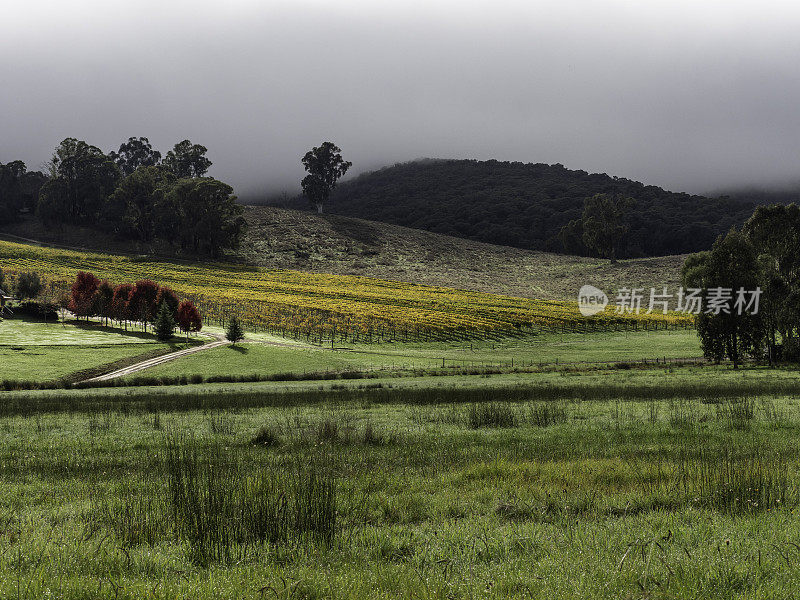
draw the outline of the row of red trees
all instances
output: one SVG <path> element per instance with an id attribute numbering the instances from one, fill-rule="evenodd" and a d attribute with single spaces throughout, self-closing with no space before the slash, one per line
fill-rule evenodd
<path id="1" fill-rule="evenodd" d="M 122 284 L 114 286 L 107 280 L 101 280 L 91 272 L 79 272 L 75 281 L 71 287 L 69 310 L 79 317 L 101 317 L 106 320 L 111 319 L 125 324 L 126 329 L 129 321 L 142 323 L 146 331 L 147 323 L 153 323 L 162 305 L 166 305 L 174 321 L 184 333 L 201 331 L 202 319 L 199 311 L 191 301 L 187 300 L 180 301 L 175 292 L 168 287 L 163 287 L 150 280 L 141 280 L 131 284 Z"/>

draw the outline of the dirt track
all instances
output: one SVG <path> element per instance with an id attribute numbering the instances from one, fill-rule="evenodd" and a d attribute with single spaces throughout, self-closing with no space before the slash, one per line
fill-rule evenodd
<path id="1" fill-rule="evenodd" d="M 85 382 L 96 382 L 105 381 L 132 374 L 154 366 L 156 366 L 187 355 L 229 344 L 229 342 L 224 340 L 215 340 L 206 344 L 185 349 L 140 362 L 130 366 L 102 375 L 85 380 Z"/>

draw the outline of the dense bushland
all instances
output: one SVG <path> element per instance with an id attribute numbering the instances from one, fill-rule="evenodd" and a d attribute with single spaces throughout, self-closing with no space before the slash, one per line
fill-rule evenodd
<path id="1" fill-rule="evenodd" d="M 587 250 L 580 238 L 561 239 L 559 233 L 566 224 L 581 217 L 586 199 L 597 194 L 622 195 L 634 199 L 637 205 L 631 213 L 627 247 L 619 248 L 619 257 L 656 256 L 692 252 L 707 249 L 718 235 L 745 222 L 757 204 L 749 199 L 711 198 L 672 192 L 619 177 L 568 169 L 561 165 L 527 164 L 516 162 L 461 160 L 422 160 L 385 167 L 339 184 L 331 199 L 329 212 L 391 223 L 485 242 L 538 250 L 585 254 Z M 287 203 L 292 207 L 305 209 L 307 201 L 299 199 Z"/>

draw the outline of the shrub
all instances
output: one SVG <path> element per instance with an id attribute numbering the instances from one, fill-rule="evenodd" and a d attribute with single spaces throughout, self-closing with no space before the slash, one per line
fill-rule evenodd
<path id="1" fill-rule="evenodd" d="M 54 321 L 58 319 L 56 307 L 53 303 L 29 300 L 19 304 L 14 310 L 14 314 L 37 319 L 42 319 L 46 321 Z"/>
<path id="2" fill-rule="evenodd" d="M 22 299 L 32 299 L 36 297 L 41 293 L 43 286 L 43 282 L 38 273 L 34 272 L 23 272 L 19 274 L 16 282 L 15 291 L 17 298 Z"/>

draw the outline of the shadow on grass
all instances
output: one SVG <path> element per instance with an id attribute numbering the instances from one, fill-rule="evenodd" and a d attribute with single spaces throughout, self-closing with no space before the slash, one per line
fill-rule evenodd
<path id="1" fill-rule="evenodd" d="M 121 326 L 115 326 L 105 325 L 96 321 L 80 321 L 73 319 L 62 322 L 59 320 L 46 320 L 28 315 L 16 315 L 3 317 L 10 321 L 15 321 L 33 324 L 40 324 L 56 326 L 66 324 L 81 330 L 88 331 L 110 333 L 117 334 L 150 341 L 157 341 L 156 337 L 153 333 L 135 329 L 136 325 L 131 324 L 127 330 Z"/>
<path id="2" fill-rule="evenodd" d="M 135 330 L 131 328 L 125 329 L 122 327 L 115 327 L 101 324 L 101 323 L 89 321 L 90 322 L 72 320 L 67 323 L 77 328 L 88 331 L 96 331 L 108 333 L 113 333 L 157 342 L 155 334 L 139 330 Z"/>
<path id="3" fill-rule="evenodd" d="M 245 354 L 245 355 L 249 353 L 249 348 L 242 346 L 234 345 L 230 345 L 229 348 L 241 354 Z"/>

